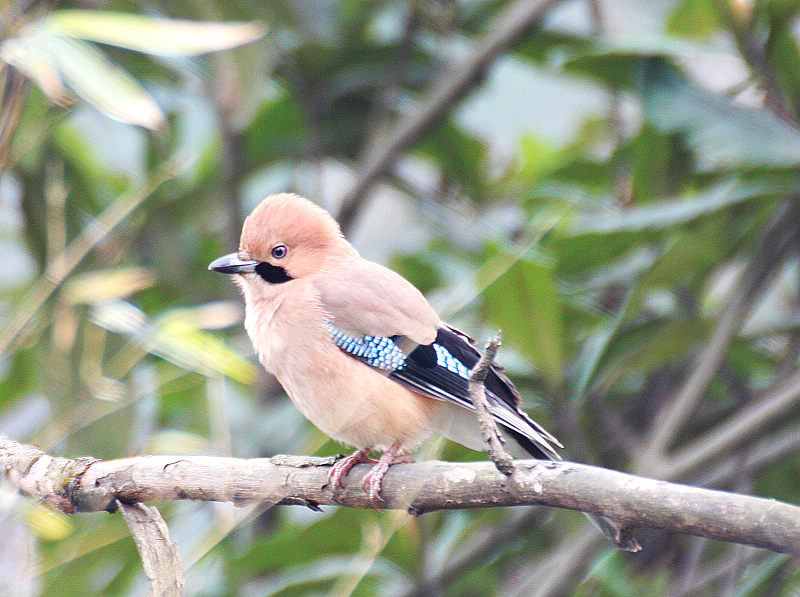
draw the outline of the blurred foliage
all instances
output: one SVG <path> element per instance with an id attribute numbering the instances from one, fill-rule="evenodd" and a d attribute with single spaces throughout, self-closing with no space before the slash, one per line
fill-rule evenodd
<path id="1" fill-rule="evenodd" d="M 422 288 L 449 321 L 481 340 L 500 327 L 507 341 L 500 355 L 531 413 L 564 442 L 568 458 L 694 483 L 798 502 L 800 402 L 754 423 L 735 444 L 700 452 L 733 417 L 760 403 L 797 373 L 800 350 L 799 216 L 775 217 L 796 203 L 800 142 L 799 1 L 599 0 L 547 8 L 554 14 L 475 77 L 473 88 L 416 137 L 360 208 L 348 232 L 367 256 L 390 264 Z M 206 271 L 207 263 L 235 247 L 243 215 L 264 195 L 286 189 L 305 193 L 332 210 L 398 122 L 426 106 L 428 91 L 492 29 L 509 2 L 345 2 L 121 2 L 60 4 L 0 1 L 0 168 L 0 238 L 5 266 L 0 277 L 0 432 L 59 454 L 108 458 L 151 452 L 251 456 L 340 450 L 299 416 L 273 379 L 256 367 L 241 325 L 241 304 L 229 280 Z M 584 528 L 581 516 L 524 509 L 432 513 L 415 520 L 400 513 L 328 509 L 320 514 L 287 507 L 253 511 L 224 504 L 160 504 L 188 567 L 187 595 L 243 595 L 795 595 L 800 588 L 797 560 L 759 550 L 642 529 L 643 553 L 627 555 L 599 542 L 574 552 Z M 36 576 L 19 595 L 140 595 L 146 585 L 135 549 L 119 514 L 63 516 L 0 489 L 0 529 L 28 536 Z M 710 339 L 722 335 L 721 363 L 658 451 L 651 448 L 676 394 L 693 372 L 712 359 Z M 420 457 L 480 458 L 459 446 L 431 441 Z M 670 469 L 671 458 L 691 441 L 699 441 L 696 462 Z M 3 577 L 18 578 L 17 560 L 0 561 Z"/>

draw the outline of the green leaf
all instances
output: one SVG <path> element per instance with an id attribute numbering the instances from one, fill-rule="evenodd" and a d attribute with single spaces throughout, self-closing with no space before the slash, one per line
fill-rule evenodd
<path id="1" fill-rule="evenodd" d="M 664 135 L 650 125 L 644 124 L 630 146 L 633 157 L 633 189 L 632 196 L 635 203 L 640 204 L 675 194 L 683 189 L 683 183 L 693 168 L 691 154 L 680 141 L 680 135 Z"/>
<path id="2" fill-rule="evenodd" d="M 517 176 L 521 181 L 528 185 L 538 182 L 552 174 L 555 170 L 575 158 L 576 151 L 572 147 L 565 150 L 554 146 L 544 139 L 530 134 L 525 134 L 520 141 L 520 152 L 521 166 Z"/>
<path id="3" fill-rule="evenodd" d="M 578 402 L 586 395 L 586 388 L 596 373 L 601 363 L 610 343 L 615 336 L 622 320 L 620 315 L 608 321 L 604 321 L 593 330 L 580 344 L 578 356 L 575 360 L 576 366 L 574 381 L 571 386 L 570 397 L 573 402 Z"/>
<path id="4" fill-rule="evenodd" d="M 718 25 L 718 15 L 711 0 L 682 0 L 672 13 L 667 23 L 667 31 L 679 35 L 690 37 L 704 37 L 711 33 Z"/>
<path id="5" fill-rule="evenodd" d="M 635 375 L 640 376 L 653 369 L 671 362 L 684 356 L 695 346 L 706 338 L 711 325 L 709 321 L 684 319 L 676 320 L 660 319 L 646 322 L 630 327 L 619 333 L 609 345 L 596 374 L 594 385 L 600 384 L 606 390 L 625 375 Z"/>
<path id="6" fill-rule="evenodd" d="M 633 318 L 647 294 L 655 289 L 671 289 L 700 272 L 704 272 L 720 259 L 720 254 L 724 249 L 724 242 L 714 242 L 719 240 L 714 233 L 724 234 L 720 228 L 710 230 L 705 226 L 703 230 L 678 236 L 667 249 L 652 265 L 633 290 L 626 304 L 624 311 L 626 319 Z"/>
<path id="7" fill-rule="evenodd" d="M 769 15 L 774 24 L 789 25 L 800 9 L 800 0 L 764 0 L 757 3 L 757 6 Z"/>
<path id="8" fill-rule="evenodd" d="M 509 252 L 490 245 L 489 249 L 493 259 L 507 260 L 514 262 L 504 274 L 489 284 L 482 294 L 483 305 L 487 319 L 492 325 L 502 329 L 504 339 L 527 355 L 540 370 L 545 380 L 551 388 L 557 388 L 561 383 L 564 364 L 564 333 L 561 306 L 556 285 L 555 266 L 529 256 L 517 258 Z M 477 280 L 482 287 L 489 280 Z"/>
<path id="9" fill-rule="evenodd" d="M 625 558 L 619 550 L 608 549 L 599 553 L 591 567 L 584 581 L 584 586 L 591 586 L 590 590 L 578 591 L 583 595 L 590 594 L 619 597 L 659 597 L 665 594 L 669 586 L 669 576 L 659 570 L 640 572 L 643 577 L 646 573 L 646 579 L 640 577 L 635 581 L 629 580 L 634 577 L 631 562 Z"/>
<path id="10" fill-rule="evenodd" d="M 723 182 L 687 198 L 666 200 L 638 207 L 579 214 L 571 230 L 574 236 L 589 234 L 610 234 L 622 232 L 636 232 L 649 229 L 663 229 L 686 224 L 699 218 L 713 214 L 723 209 L 751 200 L 779 195 L 790 190 L 788 186 L 778 181 L 729 181 Z"/>
<path id="11" fill-rule="evenodd" d="M 768 48 L 766 53 L 770 66 L 777 77 L 781 88 L 786 94 L 794 106 L 795 114 L 800 106 L 800 51 L 798 47 L 794 32 L 791 28 L 784 26 L 772 28 L 767 44 Z"/>
<path id="12" fill-rule="evenodd" d="M 598 39 L 595 52 L 598 55 L 608 54 L 625 55 L 633 57 L 681 57 L 700 52 L 713 52 L 718 50 L 709 44 L 695 40 L 689 40 L 679 37 L 655 31 L 635 31 L 605 36 Z"/>
<path id="13" fill-rule="evenodd" d="M 55 11 L 46 18 L 45 25 L 56 34 L 117 46 L 153 55 L 168 56 L 189 56 L 232 48 L 255 40 L 263 36 L 266 30 L 262 24 L 255 22 L 234 22 L 230 23 L 208 22 L 154 18 L 132 14 L 108 11 L 68 9 Z"/>
<path id="14" fill-rule="evenodd" d="M 594 272 L 605 263 L 615 263 L 642 243 L 651 243 L 654 239 L 654 234 L 659 234 L 715 217 L 724 211 L 749 202 L 760 201 L 755 207 L 767 209 L 772 205 L 771 198 L 791 191 L 789 182 L 755 180 L 743 182 L 724 182 L 686 198 L 676 198 L 634 207 L 607 207 L 601 210 L 582 207 L 573 218 L 572 222 L 556 230 L 545 238 L 542 244 L 557 259 L 561 275 L 570 276 Z"/>
<path id="15" fill-rule="evenodd" d="M 612 234 L 597 232 L 567 231 L 560 234 L 554 234 L 544 240 L 544 245 L 556 258 L 559 264 L 559 270 L 566 275 L 571 275 L 587 272 L 591 272 L 605 263 L 617 261 L 620 256 L 633 249 L 641 242 L 645 241 L 643 233 L 635 231 L 623 231 Z"/>
<path id="16" fill-rule="evenodd" d="M 663 132 L 681 132 L 686 134 L 689 144 L 698 154 L 701 169 L 725 169 L 738 167 L 797 168 L 800 164 L 800 131 L 780 119 L 769 111 L 743 108 L 735 105 L 724 97 L 699 88 L 693 85 L 663 59 L 649 59 L 642 64 L 641 73 L 643 102 L 647 119 Z"/>
<path id="17" fill-rule="evenodd" d="M 474 136 L 469 134 L 451 121 L 447 121 L 428 134 L 417 146 L 417 151 L 432 158 L 438 163 L 440 171 L 450 182 L 459 184 L 475 199 L 485 199 L 488 193 L 486 182 L 487 149 L 484 143 Z"/>
<path id="18" fill-rule="evenodd" d="M 537 64 L 543 64 L 554 55 L 583 55 L 591 46 L 591 41 L 580 35 L 554 31 L 547 29 L 543 29 L 535 35 L 525 36 L 514 48 L 515 55 Z"/>
<path id="19" fill-rule="evenodd" d="M 151 352 L 183 368 L 195 371 L 203 375 L 223 374 L 243 384 L 251 384 L 255 378 L 255 369 L 253 365 L 233 351 L 218 338 L 197 328 L 183 317 L 161 317 L 152 334 L 145 344 Z"/>
<path id="20" fill-rule="evenodd" d="M 287 567 L 287 554 L 291 554 L 291 566 L 309 565 L 330 554 L 355 553 L 363 540 L 362 532 L 365 524 L 369 524 L 373 513 L 360 512 L 354 509 L 338 508 L 327 512 L 306 525 L 291 524 L 291 519 L 279 518 L 276 522 L 276 532 L 257 538 L 243 546 L 228 562 L 234 582 L 241 583 L 256 574 L 262 575 L 266 572 L 280 571 Z"/>
<path id="21" fill-rule="evenodd" d="M 304 132 L 307 125 L 303 111 L 296 98 L 283 94 L 264 102 L 244 133 L 244 152 L 248 168 L 253 168 L 265 164 L 269 164 L 288 154 L 293 156 L 301 151 L 305 139 Z"/>
<path id="22" fill-rule="evenodd" d="M 637 79 L 636 75 L 642 59 L 657 56 L 663 56 L 681 59 L 686 56 L 701 53 L 715 53 L 720 50 L 707 44 L 654 31 L 641 32 L 637 31 L 598 37 L 589 51 L 575 55 L 565 62 L 565 67 L 584 76 L 601 80 L 613 88 L 634 88 Z"/>
<path id="23" fill-rule="evenodd" d="M 66 514 L 54 508 L 48 504 L 31 504 L 23 507 L 26 525 L 32 530 L 41 538 L 48 541 L 55 541 L 64 539 L 74 531 L 74 526 L 70 517 Z"/>
<path id="24" fill-rule="evenodd" d="M 442 276 L 433 258 L 429 258 L 426 254 L 413 254 L 409 255 L 393 255 L 388 266 L 413 283 L 413 285 L 426 295 L 442 284 Z"/>
<path id="25" fill-rule="evenodd" d="M 741 581 L 732 593 L 736 597 L 746 597 L 766 594 L 771 591 L 776 584 L 773 582 L 776 576 L 780 579 L 779 569 L 787 560 L 790 556 L 783 554 L 771 554 L 760 561 L 747 567 L 747 573 L 743 575 Z M 784 584 L 780 580 L 778 584 Z"/>

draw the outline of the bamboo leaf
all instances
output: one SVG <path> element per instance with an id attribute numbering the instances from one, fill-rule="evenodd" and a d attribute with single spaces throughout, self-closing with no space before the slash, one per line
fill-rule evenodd
<path id="1" fill-rule="evenodd" d="M 73 303 L 95 303 L 115 299 L 123 298 L 151 285 L 156 280 L 150 271 L 141 267 L 132 267 L 105 271 L 87 272 L 74 276 L 64 285 L 62 295 L 69 301 Z"/>
<path id="2" fill-rule="evenodd" d="M 46 26 L 59 35 L 111 45 L 159 56 L 187 56 L 228 49 L 256 40 L 264 35 L 266 28 L 258 22 L 205 22 L 159 18 L 109 11 L 68 9 L 56 11 L 46 18 Z"/>
<path id="3" fill-rule="evenodd" d="M 208 376 L 220 373 L 244 384 L 252 383 L 255 378 L 255 367 L 225 345 L 220 339 L 207 332 L 198 329 L 182 318 L 167 318 L 160 321 L 147 342 L 150 352 L 183 368 Z"/>
<path id="4" fill-rule="evenodd" d="M 92 321 L 105 329 L 131 337 L 142 349 L 185 369 L 207 376 L 222 374 L 245 384 L 253 383 L 256 373 L 254 365 L 242 357 L 214 335 L 199 328 L 199 326 L 217 327 L 223 319 L 228 318 L 230 309 L 223 303 L 202 306 L 198 309 L 175 309 L 166 312 L 154 321 L 148 321 L 146 315 L 136 307 L 122 300 L 113 300 L 95 305 L 92 311 Z"/>
<path id="5" fill-rule="evenodd" d="M 156 130 L 164 124 L 165 118 L 160 109 L 134 78 L 125 71 L 107 60 L 101 53 L 88 43 L 79 40 L 60 37 L 56 35 L 43 33 L 40 38 L 44 48 L 51 56 L 63 81 L 80 97 L 110 118 Z"/>
<path id="6" fill-rule="evenodd" d="M 74 526 L 70 517 L 48 505 L 42 504 L 32 504 L 25 512 L 25 520 L 28 526 L 41 538 L 48 541 L 57 541 L 63 539 L 71 534 L 74 530 Z"/>

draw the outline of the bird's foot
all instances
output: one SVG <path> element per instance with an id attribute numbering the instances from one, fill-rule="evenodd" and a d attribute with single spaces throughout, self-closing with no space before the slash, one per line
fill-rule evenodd
<path id="1" fill-rule="evenodd" d="M 337 461 L 332 467 L 329 473 L 329 482 L 332 491 L 335 497 L 340 488 L 342 479 L 345 477 L 352 467 L 359 463 L 377 463 L 378 461 L 367 456 L 371 449 L 367 448 L 358 450 L 351 455 Z"/>
<path id="2" fill-rule="evenodd" d="M 413 463 L 414 459 L 407 455 L 398 456 L 399 444 L 395 444 L 383 454 L 372 469 L 365 475 L 362 486 L 365 491 L 367 491 L 372 505 L 377 508 L 377 503 L 384 501 L 380 494 L 382 486 L 383 479 L 390 466 L 394 464 L 405 463 Z"/>

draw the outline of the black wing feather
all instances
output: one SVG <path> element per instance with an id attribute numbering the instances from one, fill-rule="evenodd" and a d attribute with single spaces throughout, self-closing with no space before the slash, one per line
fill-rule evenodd
<path id="1" fill-rule="evenodd" d="M 453 328 L 447 327 L 441 327 L 437 335 L 436 342 L 446 348 L 452 355 L 463 363 L 468 369 L 472 369 L 480 358 L 480 354 L 470 337 Z M 515 409 L 519 408 L 521 401 L 520 395 L 513 384 L 503 372 L 502 368 L 498 364 L 493 364 L 488 373 L 485 383 L 485 388 L 507 403 Z"/>
<path id="2" fill-rule="evenodd" d="M 474 410 L 469 394 L 469 372 L 478 360 L 480 355 L 469 337 L 450 327 L 439 327 L 435 341 L 431 344 L 402 348 L 409 338 L 398 336 L 392 337 L 348 334 L 338 329 L 330 320 L 326 322 L 332 341 L 343 351 L 377 369 L 402 384 L 424 395 Z M 493 365 L 488 373 L 484 386 L 489 410 L 495 420 L 513 436 L 523 449 L 536 458 L 559 459 L 551 443 L 561 447 L 559 441 L 520 409 L 520 398 L 516 389 L 499 366 Z"/>
<path id="3" fill-rule="evenodd" d="M 533 457 L 541 459 L 559 459 L 558 455 L 549 442 L 561 446 L 557 439 L 529 417 L 520 408 L 520 396 L 513 384 L 497 365 L 492 365 L 484 385 L 490 411 L 499 424 Z M 440 365 L 433 345 L 420 345 L 410 354 L 403 367 L 392 372 L 388 375 L 414 390 L 437 399 L 454 402 L 465 408 L 474 409 L 469 397 L 468 380 L 462 375 Z M 444 348 L 468 370 L 476 364 L 480 355 L 467 336 L 450 327 L 441 327 L 434 343 Z"/>

